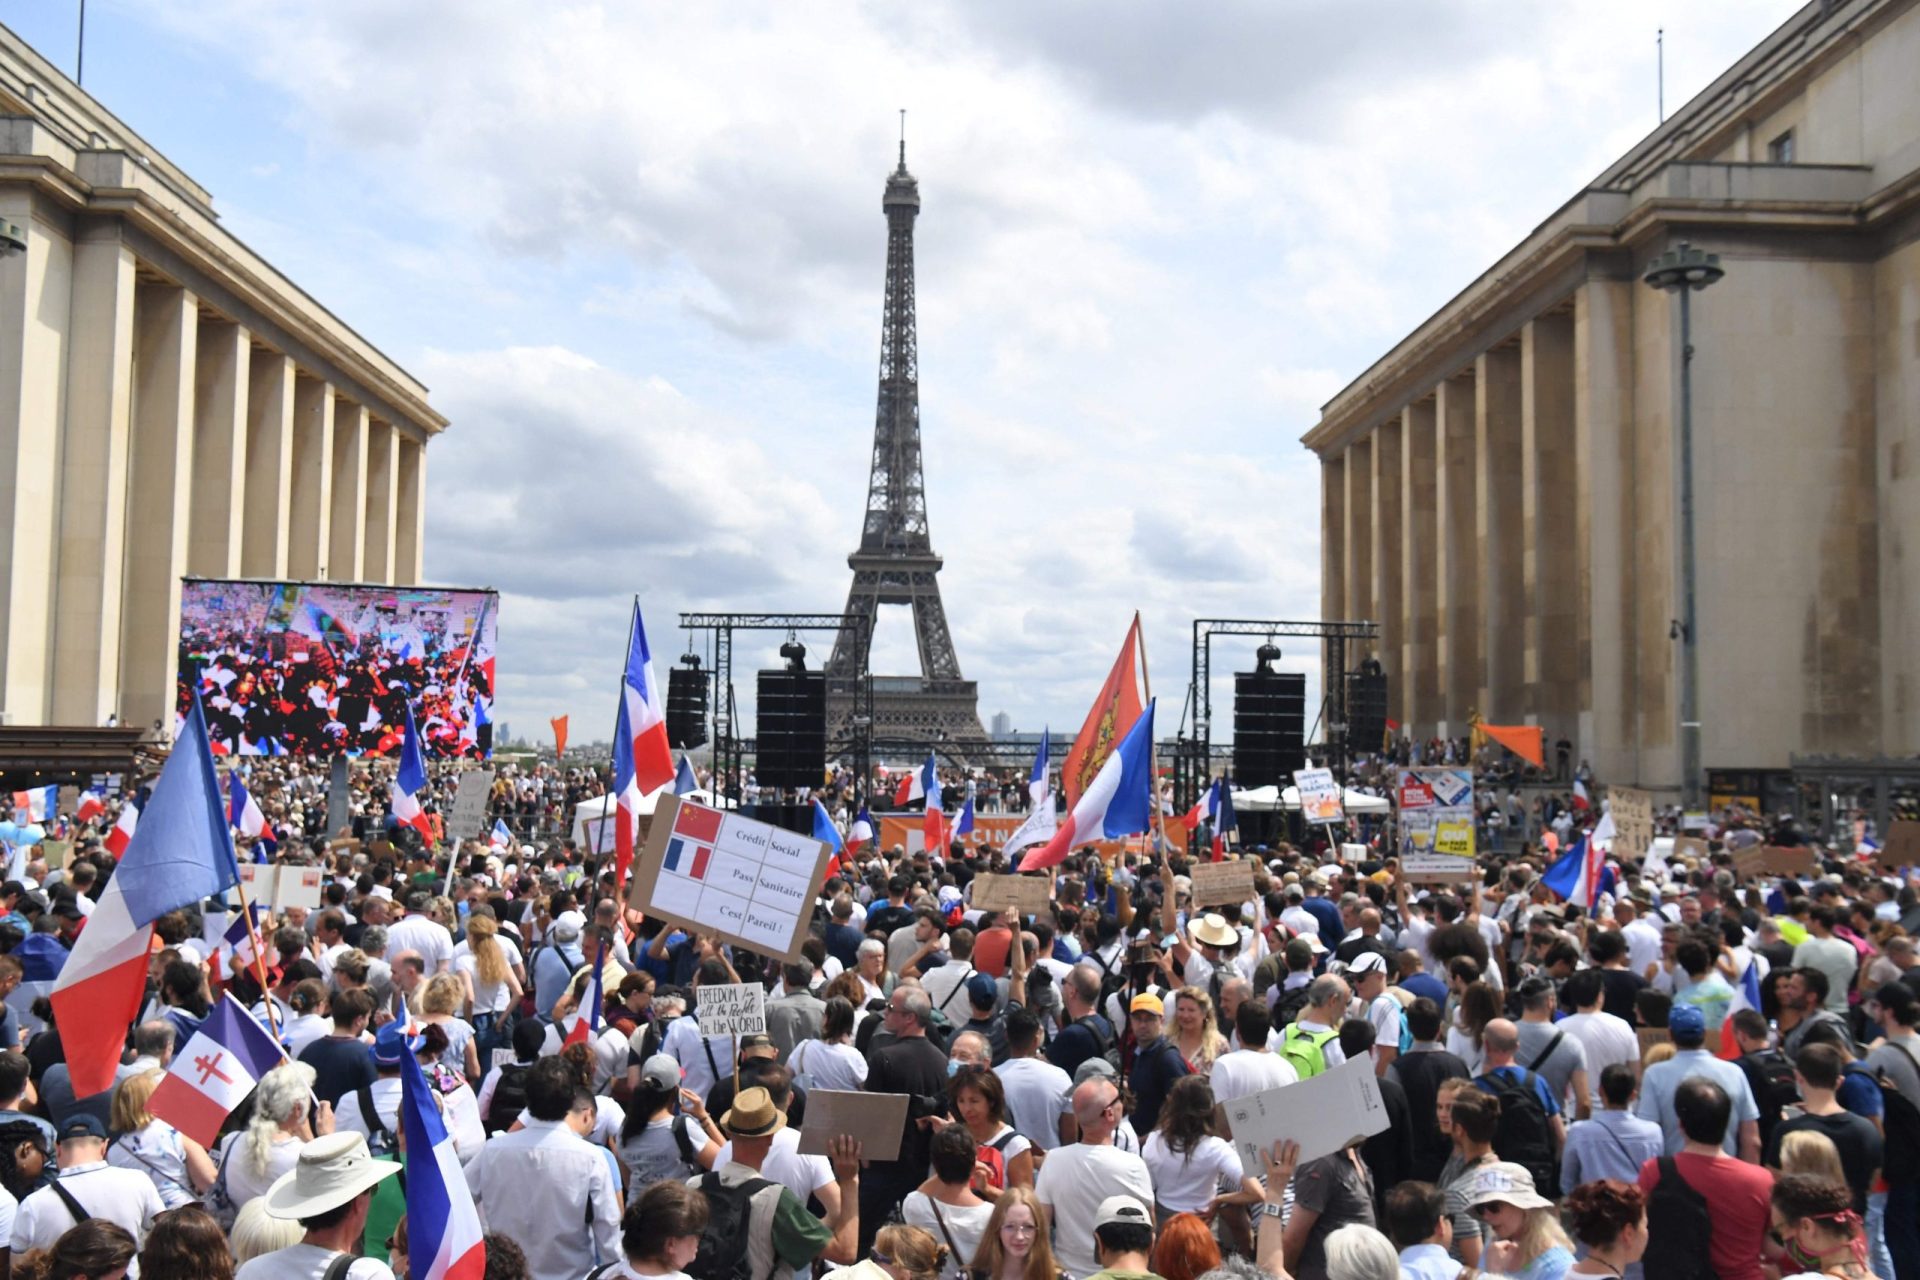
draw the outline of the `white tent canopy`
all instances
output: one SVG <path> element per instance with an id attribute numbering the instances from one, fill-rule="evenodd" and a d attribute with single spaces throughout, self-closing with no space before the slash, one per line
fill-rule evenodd
<path id="1" fill-rule="evenodd" d="M 1234 791 L 1232 798 L 1236 811 L 1265 812 L 1280 810 L 1294 811 L 1300 809 L 1300 799 L 1297 787 L 1290 786 L 1282 790 L 1272 784 L 1261 788 Z M 1370 795 L 1347 788 L 1343 794 L 1343 804 L 1347 815 L 1380 815 L 1390 812 L 1391 804 L 1386 798 Z"/>
<path id="2" fill-rule="evenodd" d="M 615 804 L 615 798 L 610 794 L 581 801 L 575 808 L 572 835 L 578 849 L 588 849 L 592 847 L 587 826 L 589 821 L 597 823 L 608 816 Z M 718 799 L 709 791 L 696 789 L 681 798 L 714 808 L 733 809 L 738 806 L 732 800 Z M 663 788 L 642 796 L 639 805 L 639 815 L 649 816 L 654 812 L 660 797 L 670 793 L 669 788 Z"/>

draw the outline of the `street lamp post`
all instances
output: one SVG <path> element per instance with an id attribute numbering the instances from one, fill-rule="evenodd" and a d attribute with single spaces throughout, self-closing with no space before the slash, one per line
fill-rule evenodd
<path id="1" fill-rule="evenodd" d="M 1681 572 L 1681 616 L 1675 628 L 1682 647 L 1680 681 L 1680 724 L 1682 741 L 1683 811 L 1697 810 L 1701 804 L 1702 761 L 1701 726 L 1698 702 L 1698 646 L 1692 448 L 1691 368 L 1694 352 L 1690 335 L 1690 297 L 1693 292 L 1705 289 L 1725 275 L 1717 255 L 1698 250 L 1684 241 L 1653 259 L 1642 278 L 1649 286 L 1679 295 L 1681 354 L 1679 437 Z"/>

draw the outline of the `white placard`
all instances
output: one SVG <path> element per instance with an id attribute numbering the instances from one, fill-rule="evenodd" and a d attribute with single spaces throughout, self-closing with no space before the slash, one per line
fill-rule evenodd
<path id="1" fill-rule="evenodd" d="M 462 772 L 458 778 L 458 787 L 447 829 L 447 836 L 455 841 L 481 837 L 485 833 L 487 804 L 494 779 L 493 770 L 473 769 Z"/>
<path id="2" fill-rule="evenodd" d="M 1343 794 L 1330 769 L 1314 768 L 1294 771 L 1293 777 L 1299 796 L 1302 816 L 1305 822 L 1327 824 L 1344 822 Z"/>
<path id="3" fill-rule="evenodd" d="M 757 983 L 702 985 L 697 992 L 698 1001 L 695 1012 L 702 1036 L 747 1035 L 765 1033 L 764 999 L 766 991 Z"/>
<path id="4" fill-rule="evenodd" d="M 303 907 L 317 911 L 321 905 L 325 876 L 322 868 L 284 865 L 279 867 L 272 903 L 276 915 L 291 907 Z"/>
<path id="5" fill-rule="evenodd" d="M 1375 1074 L 1371 1055 L 1352 1059 L 1313 1078 L 1230 1101 L 1223 1106 L 1246 1176 L 1259 1177 L 1265 1174 L 1260 1153 L 1286 1137 L 1298 1141 L 1300 1165 L 1342 1149 L 1356 1141 L 1384 1131 L 1389 1125 L 1388 1115 Z"/>

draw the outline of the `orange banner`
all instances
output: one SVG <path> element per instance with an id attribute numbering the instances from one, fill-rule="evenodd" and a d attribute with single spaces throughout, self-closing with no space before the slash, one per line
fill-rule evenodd
<path id="1" fill-rule="evenodd" d="M 1071 809 L 1142 712 L 1136 669 L 1140 620 L 1136 613 L 1121 651 L 1063 763 L 1062 788 L 1067 807 Z"/>
<path id="2" fill-rule="evenodd" d="M 878 847 L 883 851 L 898 847 L 914 851 L 923 846 L 925 825 L 921 814 L 915 812 L 874 814 Z M 976 814 L 974 842 L 996 848 L 1013 834 L 1025 820 L 1025 814 Z M 1186 849 L 1190 834 L 1180 822 L 1170 821 L 1165 824 L 1165 832 L 1169 845 L 1180 852 Z M 1121 840 L 1099 842 L 1089 847 L 1110 858 L 1129 846 L 1142 847 L 1142 841 L 1137 837 L 1133 841 Z"/>
<path id="3" fill-rule="evenodd" d="M 1476 733 L 1497 742 L 1508 750 L 1532 763 L 1537 768 L 1545 768 L 1544 741 L 1544 729 L 1539 726 L 1497 726 L 1483 723 L 1475 726 Z"/>
<path id="4" fill-rule="evenodd" d="M 556 741 L 556 755 L 564 755 L 566 748 L 568 732 L 568 718 L 565 714 L 550 720 Z"/>

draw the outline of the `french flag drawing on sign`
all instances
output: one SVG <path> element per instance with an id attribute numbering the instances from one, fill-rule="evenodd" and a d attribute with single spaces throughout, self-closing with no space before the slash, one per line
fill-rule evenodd
<path id="1" fill-rule="evenodd" d="M 666 871 L 703 881 L 711 857 L 712 847 L 676 835 L 669 840 L 664 862 Z"/>

